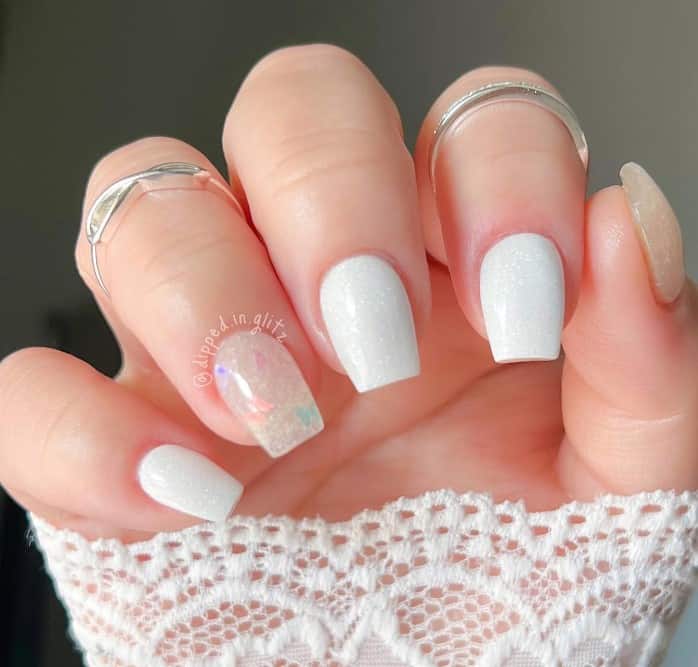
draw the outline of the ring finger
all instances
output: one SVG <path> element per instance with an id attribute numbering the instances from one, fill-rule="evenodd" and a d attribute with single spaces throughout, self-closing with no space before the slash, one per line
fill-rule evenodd
<path id="1" fill-rule="evenodd" d="M 583 257 L 583 220 L 585 193 L 585 168 L 568 128 L 553 113 L 537 105 L 505 100 L 484 106 L 452 126 L 444 135 L 435 158 L 433 178 L 430 154 L 434 132 L 445 111 L 464 95 L 483 86 L 505 81 L 524 82 L 555 92 L 547 82 L 531 72 L 509 68 L 482 68 L 462 76 L 441 95 L 426 117 L 417 143 L 416 160 L 421 205 L 428 247 L 433 256 L 448 264 L 461 307 L 473 327 L 489 341 L 495 362 L 552 360 L 559 356 L 561 329 L 576 303 Z"/>
<path id="2" fill-rule="evenodd" d="M 368 69 L 350 53 L 333 46 L 311 45 L 280 50 L 266 57 L 249 73 L 228 116 L 224 133 L 224 148 L 233 178 L 244 186 L 254 223 L 265 241 L 275 267 L 318 353 L 336 370 L 346 372 L 360 393 L 418 375 L 420 366 L 415 333 L 424 323 L 431 303 L 426 258 L 418 216 L 413 163 L 402 138 L 400 121 L 393 103 Z"/>

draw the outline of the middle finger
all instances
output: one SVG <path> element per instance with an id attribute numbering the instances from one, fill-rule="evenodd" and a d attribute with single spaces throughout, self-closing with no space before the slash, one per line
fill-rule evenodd
<path id="1" fill-rule="evenodd" d="M 366 391 L 417 375 L 420 370 L 413 317 L 418 331 L 429 310 L 430 296 L 426 259 L 418 217 L 413 163 L 401 137 L 400 121 L 392 101 L 367 68 L 352 55 L 334 46 L 314 45 L 284 49 L 267 56 L 251 71 L 229 113 L 224 133 L 224 147 L 233 179 L 242 182 L 254 223 L 266 242 L 270 257 L 317 351 L 334 368 L 345 371 L 359 391 Z"/>

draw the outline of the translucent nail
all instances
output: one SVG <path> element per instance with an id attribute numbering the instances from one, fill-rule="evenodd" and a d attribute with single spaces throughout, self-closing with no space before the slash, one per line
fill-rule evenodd
<path id="1" fill-rule="evenodd" d="M 232 334 L 222 343 L 216 357 L 214 373 L 219 393 L 228 407 L 246 426 L 262 447 L 273 457 L 281 456 L 318 433 L 324 428 L 323 421 L 312 395 L 297 365 L 287 348 L 274 337 L 260 332 L 240 331 Z"/>
<path id="2" fill-rule="evenodd" d="M 620 171 L 620 176 L 649 269 L 655 293 L 660 302 L 670 303 L 677 298 L 685 282 L 685 271 L 681 230 L 674 211 L 659 187 L 651 177 L 640 165 L 631 162 L 624 165 Z"/>

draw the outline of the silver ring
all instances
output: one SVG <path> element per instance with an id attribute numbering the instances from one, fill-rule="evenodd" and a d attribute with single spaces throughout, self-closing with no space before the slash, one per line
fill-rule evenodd
<path id="1" fill-rule="evenodd" d="M 157 180 L 169 175 L 183 175 L 193 177 L 202 188 L 212 186 L 216 192 L 221 193 L 233 204 L 240 214 L 244 217 L 244 213 L 240 204 L 230 190 L 219 179 L 215 178 L 206 170 L 196 165 L 183 162 L 172 162 L 160 164 L 146 170 L 127 176 L 116 181 L 103 191 L 92 205 L 86 217 L 85 226 L 85 232 L 89 243 L 92 265 L 97 280 L 104 293 L 109 295 L 99 268 L 97 253 L 97 247 L 102 241 L 103 235 L 111 219 L 137 185 L 143 181 Z"/>
<path id="2" fill-rule="evenodd" d="M 486 85 L 471 91 L 451 104 L 439 121 L 433 133 L 430 149 L 429 165 L 432 188 L 435 182 L 434 178 L 437 153 L 443 138 L 447 132 L 457 121 L 461 121 L 474 112 L 490 104 L 502 101 L 515 101 L 535 104 L 551 112 L 561 120 L 568 130 L 576 146 L 580 158 L 586 171 L 588 164 L 588 144 L 578 119 L 571 107 L 563 100 L 554 94 L 538 86 L 524 82 L 505 81 Z"/>

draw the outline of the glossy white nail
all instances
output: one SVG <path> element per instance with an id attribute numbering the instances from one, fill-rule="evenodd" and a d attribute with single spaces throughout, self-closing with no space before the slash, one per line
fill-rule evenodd
<path id="1" fill-rule="evenodd" d="M 553 360 L 559 357 L 561 332 L 563 324 L 565 291 L 563 266 L 555 245 L 547 238 L 539 234 L 523 233 L 508 236 L 496 243 L 485 255 L 480 269 L 480 297 L 487 335 L 494 359 L 499 363 L 540 360 Z"/>
<path id="2" fill-rule="evenodd" d="M 406 291 L 397 273 L 388 262 L 374 255 L 359 255 L 343 260 L 328 271 L 323 280 L 320 291 L 320 301 L 323 318 L 337 356 L 358 391 L 363 392 L 418 375 L 421 371 L 412 311 Z"/>
<path id="3" fill-rule="evenodd" d="M 187 448 L 172 444 L 165 444 L 150 450 L 141 461 L 138 471 L 139 482 L 146 494 L 163 505 L 205 520 L 218 521 L 225 519 L 238 502 L 243 492 L 243 486 L 225 471 L 202 455 Z"/>

